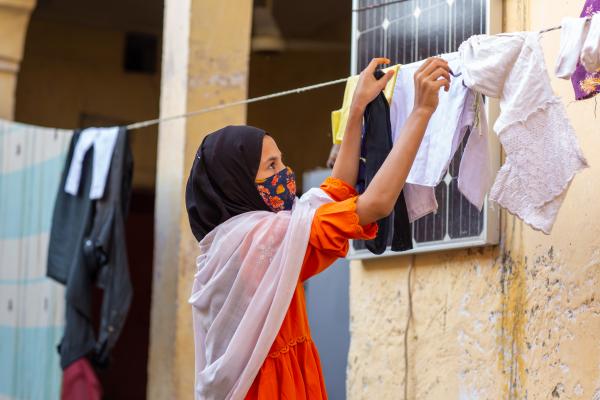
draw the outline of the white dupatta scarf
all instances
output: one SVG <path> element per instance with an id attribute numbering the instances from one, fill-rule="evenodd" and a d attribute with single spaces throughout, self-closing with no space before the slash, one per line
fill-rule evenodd
<path id="1" fill-rule="evenodd" d="M 295 201 L 293 210 L 275 213 L 263 211 L 249 212 L 233 217 L 212 230 L 200 243 L 201 254 L 197 260 L 197 271 L 189 301 L 192 306 L 195 341 L 195 400 L 243 399 L 247 394 L 275 339 L 285 316 L 297 285 L 301 268 L 307 247 L 314 213 L 319 206 L 332 200 L 322 189 L 312 189 Z"/>

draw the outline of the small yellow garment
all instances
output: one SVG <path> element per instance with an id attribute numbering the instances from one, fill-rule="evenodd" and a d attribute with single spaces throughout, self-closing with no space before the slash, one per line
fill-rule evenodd
<path id="1" fill-rule="evenodd" d="M 359 75 L 354 75 L 347 79 L 345 90 L 341 109 L 333 111 L 331 115 L 332 129 L 333 144 L 341 144 L 345 131 L 349 114 L 351 102 L 359 79 Z M 400 65 L 395 65 L 384 69 L 381 71 L 386 72 L 390 70 L 394 70 L 394 74 L 387 84 L 383 91 L 384 95 L 388 101 L 388 103 L 391 103 L 397 75 Z"/>

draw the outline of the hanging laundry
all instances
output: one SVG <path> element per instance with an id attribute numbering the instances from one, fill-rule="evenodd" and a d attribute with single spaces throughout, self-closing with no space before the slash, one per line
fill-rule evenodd
<path id="1" fill-rule="evenodd" d="M 446 59 L 456 77 L 451 79 L 450 91 L 440 91 L 438 108 L 431 118 L 405 184 L 405 194 L 409 218 L 411 222 L 437 210 L 438 206 L 434 190 L 444 177 L 454 155 L 463 141 L 467 132 L 471 130 L 460 167 L 458 179 L 459 189 L 469 201 L 481 210 L 487 190 L 491 187 L 492 177 L 488 149 L 487 122 L 482 99 L 466 87 L 461 76 L 461 65 L 458 53 L 451 53 L 441 56 Z M 391 116 L 392 138 L 395 142 L 412 110 L 414 102 L 414 74 L 424 61 L 402 66 L 397 78 L 394 97 L 391 106 Z"/>
<path id="2" fill-rule="evenodd" d="M 592 72 L 588 72 L 582 63 L 578 63 L 577 67 L 571 78 L 574 89 L 576 100 L 581 100 L 593 97 L 600 92 L 600 71 Z M 595 14 L 600 13 L 600 0 L 586 0 L 584 7 L 581 14 L 581 17 L 590 17 Z"/>
<path id="3" fill-rule="evenodd" d="M 592 17 L 588 34 L 582 49 L 581 56 L 581 62 L 587 72 L 593 73 L 594 72 L 600 72 L 600 13 L 595 13 Z"/>
<path id="4" fill-rule="evenodd" d="M 491 36 L 481 35 L 472 37 L 460 46 L 459 51 L 462 60 L 464 83 L 470 88 L 487 96 L 500 98 L 501 113 L 494 126 L 506 154 L 505 162 L 498 173 L 490 194 L 490 198 L 534 228 L 549 234 L 570 183 L 576 173 L 588 165 L 581 151 L 574 131 L 567 117 L 565 108 L 560 99 L 552 91 L 539 40 L 539 33 L 524 32 Z"/>
<path id="5" fill-rule="evenodd" d="M 96 200 L 90 199 L 90 190 L 94 188 L 97 170 L 93 168 L 96 155 L 94 146 L 89 146 L 81 162 L 81 173 L 76 196 L 63 191 L 80 141 L 86 131 L 75 133 L 71 144 L 54 211 L 48 255 L 48 276 L 66 285 L 66 327 L 59 349 L 63 369 L 82 357 L 88 356 L 95 365 L 107 364 L 109 354 L 121 331 L 131 302 L 132 292 L 128 268 L 124 222 L 127 214 L 131 189 L 133 162 L 127 133 L 124 128 L 120 128 L 115 143 L 103 197 Z M 104 289 L 99 330 L 97 338 L 92 325 L 92 283 Z"/>
<path id="6" fill-rule="evenodd" d="M 92 180 L 89 195 L 90 199 L 97 199 L 102 198 L 114 149 L 119 131 L 119 127 L 110 127 L 108 128 L 90 128 L 84 129 L 81 133 L 74 150 L 65 185 L 65 191 L 73 196 L 77 195 L 80 184 L 83 160 L 89 149 L 93 146 L 94 154 L 92 169 Z"/>
<path id="7" fill-rule="evenodd" d="M 332 112 L 331 116 L 332 124 L 332 136 L 334 144 L 341 144 L 345 131 L 351 104 L 355 89 L 360 75 L 355 75 L 348 78 L 346 85 L 341 109 Z M 383 69 L 383 73 L 394 69 L 394 74 L 387 84 L 383 91 L 388 103 L 392 101 L 396 77 L 400 64 Z"/>
<path id="8" fill-rule="evenodd" d="M 367 105 L 364 116 L 364 129 L 361 147 L 361 165 L 358 185 L 361 189 L 367 187 L 387 157 L 392 148 L 389 103 L 382 91 L 376 98 Z M 393 214 L 378 221 L 378 229 L 377 236 L 373 239 L 365 242 L 367 249 L 375 254 L 382 254 L 386 249 L 390 233 L 393 231 L 391 249 L 395 251 L 405 251 L 413 248 L 411 227 L 408 217 L 404 194 L 402 191 L 395 205 Z M 375 72 L 375 78 L 380 79 L 384 74 L 380 69 Z"/>
<path id="9" fill-rule="evenodd" d="M 56 399 L 60 397 L 61 372 L 55 346 L 62 334 L 64 323 L 64 288 L 46 277 L 46 258 L 53 205 L 72 132 L 58 129 L 45 128 L 0 120 L 0 219 L 0 325 L 0 398 L 9 400 L 24 399 Z"/>
<path id="10" fill-rule="evenodd" d="M 561 30 L 560 49 L 555 68 L 555 73 L 558 78 L 565 79 L 569 79 L 574 72 L 579 61 L 584 42 L 588 34 L 589 28 L 589 21 L 585 18 L 564 17 L 561 23 Z"/>
<path id="11" fill-rule="evenodd" d="M 479 93 L 475 93 L 475 101 L 473 105 L 468 101 L 469 106 L 465 108 L 461 121 L 474 121 L 469 126 L 470 134 L 466 142 L 459 166 L 457 181 L 457 186 L 462 195 L 481 212 L 484 203 L 485 197 L 493 183 L 494 177 L 492 169 L 489 151 L 488 123 L 483 96 Z M 454 155 L 458 149 L 457 146 L 465 140 L 461 134 L 458 141 L 453 144 L 452 154 Z"/>

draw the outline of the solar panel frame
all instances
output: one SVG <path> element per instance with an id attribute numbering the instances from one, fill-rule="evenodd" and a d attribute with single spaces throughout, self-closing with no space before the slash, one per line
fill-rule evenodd
<path id="1" fill-rule="evenodd" d="M 370 9 L 353 12 L 351 42 L 351 72 L 356 75 L 374 56 L 387 56 L 395 64 L 407 64 L 430 56 L 456 51 L 461 42 L 474 34 L 500 32 L 502 17 L 502 0 L 410 0 L 384 5 L 390 0 L 352 0 L 353 9 L 376 5 L 382 5 Z M 375 255 L 366 250 L 364 241 L 352 241 L 348 258 L 353 259 L 373 258 L 493 245 L 498 244 L 500 231 L 500 214 L 497 206 L 492 206 L 486 197 L 481 213 L 458 192 L 456 179 L 464 145 L 464 141 L 453 160 L 445 177 L 435 190 L 439 206 L 438 212 L 421 218 L 412 224 L 413 236 L 413 249 L 403 252 L 392 252 L 389 247 L 382 255 Z M 501 155 L 500 146 L 491 128 L 498 113 L 498 102 L 492 99 L 485 99 L 490 129 L 490 147 L 493 167 L 499 170 Z"/>

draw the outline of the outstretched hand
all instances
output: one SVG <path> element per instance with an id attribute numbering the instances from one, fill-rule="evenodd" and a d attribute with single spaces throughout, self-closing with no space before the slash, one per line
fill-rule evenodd
<path id="1" fill-rule="evenodd" d="M 414 111 L 423 111 L 429 114 L 433 114 L 439 103 L 439 91 L 443 86 L 446 93 L 450 87 L 450 69 L 447 61 L 438 57 L 431 57 L 424 62 L 415 73 L 414 77 L 415 93 Z"/>
<path id="2" fill-rule="evenodd" d="M 405 122 L 391 151 L 363 194 L 358 197 L 356 211 L 361 225 L 377 221 L 391 213 L 398 199 L 414 160 L 431 117 L 439 103 L 439 92 L 443 86 L 447 92 L 450 87 L 450 69 L 447 62 L 440 58 L 429 58 L 414 74 L 415 96 L 415 102 L 413 111 Z M 368 92 L 365 88 L 364 93 Z"/>
<path id="3" fill-rule="evenodd" d="M 343 140 L 338 153 L 333 164 L 332 176 L 341 179 L 351 186 L 355 186 L 357 178 L 360 154 L 362 124 L 364 111 L 369 103 L 376 98 L 386 85 L 395 72 L 392 69 L 379 79 L 375 78 L 374 73 L 378 65 L 383 64 L 389 64 L 390 60 L 386 58 L 380 57 L 372 59 L 369 64 L 361 73 L 354 92 Z"/>
<path id="4" fill-rule="evenodd" d="M 430 58 L 417 70 L 414 77 L 415 87 L 415 102 L 413 111 L 402 129 L 403 133 L 397 141 L 390 155 L 369 186 L 357 203 L 357 211 L 361 224 L 372 222 L 388 215 L 398 198 L 414 159 L 429 121 L 439 102 L 439 91 L 443 86 L 447 92 L 450 86 L 450 69 L 447 62 L 440 58 Z M 392 69 L 379 79 L 375 78 L 374 73 L 379 64 L 390 64 L 390 59 L 381 57 L 373 59 L 361 73 L 355 90 L 343 140 L 336 160 L 333 166 L 332 176 L 341 179 L 354 187 L 356 183 L 361 142 L 361 131 L 364 111 L 369 103 L 376 98 L 393 76 L 394 72 Z"/>
<path id="5" fill-rule="evenodd" d="M 385 87 L 394 74 L 393 69 L 387 72 L 379 79 L 375 78 L 374 73 L 378 65 L 383 64 L 389 64 L 391 60 L 381 57 L 379 58 L 373 58 L 369 64 L 360 74 L 356 89 L 355 89 L 352 102 L 352 107 L 363 111 L 370 102 L 375 99 L 378 95 Z"/>

